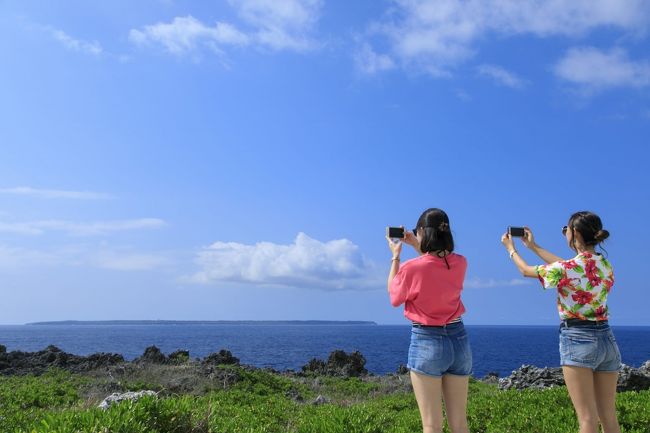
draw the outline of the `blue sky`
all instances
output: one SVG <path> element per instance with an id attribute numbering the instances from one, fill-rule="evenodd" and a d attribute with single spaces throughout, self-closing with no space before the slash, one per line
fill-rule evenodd
<path id="1" fill-rule="evenodd" d="M 401 310 L 390 307 L 384 283 L 391 257 L 384 238 L 385 225 L 413 226 L 423 209 L 439 206 L 449 213 L 458 251 L 469 259 L 465 298 L 468 324 L 556 324 L 555 293 L 544 292 L 536 281 L 521 279 L 498 240 L 507 225 L 530 225 L 541 245 L 562 256 L 571 255 L 559 231 L 573 211 L 588 209 L 599 213 L 612 236 L 606 246 L 617 276 L 610 303 L 613 324 L 648 325 L 645 270 L 648 246 L 650 99 L 650 3 L 638 0 L 554 1 L 391 1 L 259 0 L 200 1 L 153 0 L 137 2 L 0 1 L 0 286 L 4 306 L 0 324 L 69 319 L 329 319 L 405 323 Z"/>

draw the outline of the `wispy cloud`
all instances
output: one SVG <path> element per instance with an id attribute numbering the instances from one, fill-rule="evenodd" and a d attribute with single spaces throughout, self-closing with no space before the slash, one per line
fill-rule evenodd
<path id="1" fill-rule="evenodd" d="M 0 244 L 0 269 L 13 269 L 22 272 L 26 269 L 38 269 L 56 266 L 87 267 L 120 271 L 145 271 L 174 266 L 174 255 L 167 252 L 146 252 L 136 251 L 131 248 L 113 248 L 101 245 L 71 245 L 53 248 L 31 249 Z"/>
<path id="2" fill-rule="evenodd" d="M 0 222 L 0 232 L 29 235 L 39 235 L 49 231 L 60 231 L 75 236 L 83 236 L 104 235 L 115 232 L 144 229 L 157 229 L 165 226 L 166 224 L 163 220 L 154 218 L 143 218 L 139 219 L 102 221 L 82 223 L 60 220 L 45 220 L 29 222 Z"/>
<path id="3" fill-rule="evenodd" d="M 477 70 L 480 75 L 489 77 L 497 83 L 501 85 L 515 89 L 522 89 L 527 85 L 526 81 L 518 76 L 514 73 L 509 71 L 502 67 L 496 65 L 485 64 L 478 66 Z"/>
<path id="4" fill-rule="evenodd" d="M 556 65 L 554 71 L 557 77 L 576 86 L 584 93 L 589 94 L 608 89 L 620 87 L 631 87 L 636 88 L 650 86 L 650 61 L 634 61 L 629 58 L 625 50 L 618 48 L 605 51 L 592 47 L 571 48 Z"/>
<path id="5" fill-rule="evenodd" d="M 516 286 L 522 286 L 529 285 L 531 282 L 523 279 L 518 279 L 502 280 L 491 278 L 485 278 L 473 277 L 465 280 L 464 286 L 466 288 L 472 289 L 487 288 L 502 288 Z"/>
<path id="6" fill-rule="evenodd" d="M 303 233 L 299 233 L 293 243 L 287 245 L 263 242 L 252 245 L 230 242 L 216 242 L 198 253 L 197 262 L 201 270 L 192 276 L 191 280 L 198 283 L 239 283 L 263 286 L 279 286 L 309 289 L 334 290 L 349 290 L 378 288 L 374 265 L 359 252 L 358 246 L 346 239 L 341 239 L 322 242 L 314 239 Z"/>
<path id="7" fill-rule="evenodd" d="M 63 31 L 55 28 L 47 27 L 47 31 L 51 34 L 51 36 L 69 50 L 95 56 L 100 56 L 103 52 L 102 46 L 96 41 L 87 41 L 74 38 Z"/>
<path id="8" fill-rule="evenodd" d="M 355 65 L 359 71 L 368 74 L 373 74 L 395 68 L 395 63 L 388 55 L 382 54 L 377 54 L 368 43 L 363 43 L 357 50 L 354 56 Z"/>
<path id="9" fill-rule="evenodd" d="M 176 55 L 181 55 L 199 50 L 206 47 L 215 52 L 221 52 L 224 46 L 235 45 L 246 45 L 250 42 L 248 36 L 241 32 L 231 25 L 227 23 L 218 22 L 213 26 L 206 25 L 191 16 L 173 18 L 171 23 L 159 23 L 147 26 L 140 30 L 132 29 L 129 36 L 130 40 L 137 45 L 160 44 L 169 52 Z"/>
<path id="10" fill-rule="evenodd" d="M 509 37 L 520 35 L 580 37 L 597 28 L 617 29 L 626 33 L 639 34 L 645 32 L 650 21 L 650 3 L 642 0 L 593 0 L 553 1 L 521 0 L 516 2 L 499 0 L 394 0 L 385 19 L 370 25 L 368 33 L 370 38 L 383 38 L 388 44 L 386 55 L 402 67 L 421 69 L 433 76 L 449 76 L 454 67 L 472 57 L 478 50 L 478 41 L 490 35 Z"/>
<path id="11" fill-rule="evenodd" d="M 236 10 L 247 30 L 242 30 L 234 24 L 225 22 L 217 22 L 213 24 L 206 24 L 192 16 L 176 17 L 170 22 L 161 22 L 130 31 L 129 40 L 138 46 L 153 45 L 160 45 L 168 52 L 177 55 L 198 54 L 207 49 L 211 52 L 223 54 L 227 48 L 250 46 L 268 48 L 274 50 L 283 50 L 301 52 L 315 48 L 318 44 L 312 39 L 311 33 L 320 16 L 322 0 L 228 0 Z"/>
<path id="12" fill-rule="evenodd" d="M 50 189 L 40 189 L 24 186 L 19 187 L 5 188 L 0 188 L 0 194 L 24 195 L 50 199 L 80 199 L 91 200 L 112 198 L 112 196 L 108 194 L 95 192 L 83 191 L 62 190 Z"/>

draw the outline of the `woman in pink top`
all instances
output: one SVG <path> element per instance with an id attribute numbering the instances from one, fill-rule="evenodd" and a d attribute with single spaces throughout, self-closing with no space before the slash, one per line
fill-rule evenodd
<path id="1" fill-rule="evenodd" d="M 460 298 L 467 266 L 466 258 L 453 252 L 454 244 L 446 212 L 432 207 L 422 213 L 413 232 L 405 232 L 403 242 L 413 246 L 419 256 L 400 265 L 402 242 L 387 238 L 393 256 L 388 281 L 388 287 L 391 303 L 395 307 L 405 304 L 404 314 L 413 324 L 407 364 L 421 416 L 424 433 L 440 433 L 443 429 L 442 403 L 444 399 L 448 424 L 452 433 L 468 433 L 466 412 L 468 388 L 468 380 L 472 370 L 472 356 L 467 335 L 460 316 L 466 311 Z"/>

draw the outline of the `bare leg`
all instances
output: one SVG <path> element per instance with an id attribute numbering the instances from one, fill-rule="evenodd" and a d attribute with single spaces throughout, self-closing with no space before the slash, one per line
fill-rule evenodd
<path id="1" fill-rule="evenodd" d="M 442 379 L 442 389 L 448 424 L 452 433 L 469 433 L 467 418 L 467 401 L 469 376 L 463 376 L 445 375 Z"/>
<path id="2" fill-rule="evenodd" d="M 419 374 L 412 371 L 410 373 L 411 380 L 421 416 L 423 428 L 423 433 L 442 433 L 443 427 L 442 401 L 441 397 L 442 393 L 442 379 Z"/>
<path id="3" fill-rule="evenodd" d="M 588 368 L 569 366 L 563 366 L 563 372 L 568 391 L 578 418 L 580 428 L 579 433 L 599 433 L 599 418 L 594 383 L 594 374 L 592 370 Z"/>
<path id="4" fill-rule="evenodd" d="M 594 375 L 594 383 L 596 398 L 597 408 L 599 416 L 603 429 L 603 433 L 620 433 L 620 428 L 617 419 L 615 404 L 616 394 L 616 389 L 618 377 L 618 372 L 596 372 Z"/>

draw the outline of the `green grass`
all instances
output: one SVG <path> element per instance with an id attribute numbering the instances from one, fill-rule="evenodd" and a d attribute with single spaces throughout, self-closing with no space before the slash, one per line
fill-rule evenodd
<path id="1" fill-rule="evenodd" d="M 239 381 L 226 389 L 207 388 L 201 395 L 169 395 L 157 398 L 148 397 L 135 402 L 124 402 L 105 411 L 96 408 L 98 392 L 93 387 L 103 387 L 105 382 L 97 377 L 76 375 L 60 371 L 53 371 L 39 377 L 0 377 L 0 433 L 71 433 L 75 432 L 128 433 L 218 433 L 235 432 L 258 433 L 383 433 L 409 433 L 421 431 L 419 415 L 414 397 L 407 386 L 395 386 L 403 381 L 396 377 L 359 379 L 289 377 L 229 366 L 239 377 Z M 495 386 L 472 381 L 470 385 L 469 412 L 470 430 L 474 433 L 575 433 L 577 429 L 576 419 L 565 388 L 519 391 L 498 391 Z M 650 433 L 650 391 L 619 393 L 617 404 L 620 422 L 624 433 Z M 311 402 L 319 394 L 327 397 L 331 403 L 314 406 Z M 305 402 L 294 401 L 298 393 Z M 124 381 L 125 386 L 138 383 Z"/>

